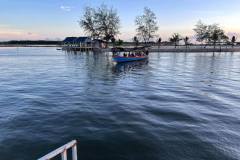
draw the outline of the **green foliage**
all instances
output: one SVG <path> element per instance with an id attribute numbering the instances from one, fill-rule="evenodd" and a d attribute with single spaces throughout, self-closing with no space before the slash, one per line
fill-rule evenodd
<path id="1" fill-rule="evenodd" d="M 188 48 L 189 42 L 189 37 L 186 36 L 183 40 L 184 40 L 184 45 L 185 43 L 186 48 Z"/>
<path id="2" fill-rule="evenodd" d="M 236 41 L 236 37 L 234 35 L 231 40 L 232 43 L 235 43 Z"/>
<path id="3" fill-rule="evenodd" d="M 225 34 L 224 30 L 220 28 L 218 24 L 206 25 L 199 21 L 196 26 L 197 27 L 193 29 L 196 33 L 196 40 L 200 42 L 202 42 L 204 41 L 208 43 L 213 43 L 214 45 L 215 46 L 217 42 L 226 42 L 228 41 L 228 37 Z"/>
<path id="4" fill-rule="evenodd" d="M 63 42 L 61 41 L 42 40 L 18 40 L 20 41 L 14 40 L 10 40 L 12 41 L 0 42 L 0 44 L 5 45 L 59 45 Z"/>
<path id="5" fill-rule="evenodd" d="M 113 37 L 110 39 L 113 44 L 116 42 L 116 41 L 115 37 Z"/>
<path id="6" fill-rule="evenodd" d="M 225 34 L 223 30 L 216 24 L 212 24 L 214 25 L 209 25 L 208 28 L 208 42 L 213 44 L 214 45 L 214 49 L 215 47 L 217 42 L 219 42 L 221 45 L 221 42 L 225 42 L 229 39 L 228 38 Z"/>
<path id="7" fill-rule="evenodd" d="M 231 40 L 232 46 L 233 47 L 236 41 L 236 37 L 234 35 Z"/>
<path id="8" fill-rule="evenodd" d="M 95 9 L 90 7 L 86 7 L 85 10 L 85 11 L 80 21 L 79 22 L 80 25 L 83 29 L 84 30 L 88 33 L 89 33 L 91 37 L 95 38 L 99 38 L 100 34 L 101 34 L 99 29 L 98 31 L 98 26 L 96 20 L 97 19 L 96 16 L 96 11 Z"/>
<path id="9" fill-rule="evenodd" d="M 114 43 L 118 46 L 124 45 L 123 44 L 123 40 L 119 39 Z"/>
<path id="10" fill-rule="evenodd" d="M 150 39 L 154 38 L 155 34 L 158 29 L 156 17 L 155 13 L 148 8 L 146 6 L 144 9 L 144 14 L 136 17 L 135 23 L 137 27 L 136 32 L 137 30 L 137 35 L 146 43 L 150 41 Z"/>
<path id="11" fill-rule="evenodd" d="M 202 21 L 198 21 L 194 29 L 193 29 L 196 33 L 196 39 L 197 41 L 202 43 L 204 41 L 208 38 L 208 34 L 207 29 L 208 31 L 208 26 L 202 23 Z"/>
<path id="12" fill-rule="evenodd" d="M 109 8 L 105 5 L 101 5 L 100 7 L 96 8 L 86 7 L 83 16 L 79 22 L 80 25 L 84 30 L 87 33 L 93 38 L 99 39 L 99 38 L 107 41 L 111 40 L 114 37 L 118 34 L 119 34 L 120 20 L 119 16 L 117 14 L 116 10 L 112 9 L 114 8 Z"/>
<path id="13" fill-rule="evenodd" d="M 172 36 L 172 37 L 169 38 L 169 41 L 175 44 L 175 49 L 176 47 L 179 43 L 181 39 L 182 41 L 180 34 L 176 33 L 175 32 Z"/>
<path id="14" fill-rule="evenodd" d="M 189 37 L 186 36 L 184 39 L 185 46 L 186 45 L 188 45 L 189 41 Z"/>
<path id="15" fill-rule="evenodd" d="M 161 44 L 162 40 L 160 36 L 157 41 L 158 44 Z"/>
<path id="16" fill-rule="evenodd" d="M 139 45 L 139 41 L 137 37 L 135 36 L 134 35 L 133 42 L 134 42 L 136 47 Z"/>

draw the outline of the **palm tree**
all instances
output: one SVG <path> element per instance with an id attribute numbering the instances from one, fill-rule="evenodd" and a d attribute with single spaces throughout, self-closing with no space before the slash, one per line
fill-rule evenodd
<path id="1" fill-rule="evenodd" d="M 135 36 L 134 35 L 133 42 L 135 43 L 135 47 L 137 47 L 139 45 L 139 41 L 137 37 Z"/>
<path id="2" fill-rule="evenodd" d="M 157 42 L 158 44 L 158 52 L 161 45 L 161 42 L 162 40 L 160 36 Z"/>
<path id="3" fill-rule="evenodd" d="M 115 44 L 116 40 L 115 37 L 111 37 L 111 41 L 114 49 L 115 46 Z"/>
<path id="4" fill-rule="evenodd" d="M 236 41 L 236 37 L 234 35 L 231 40 L 232 45 L 232 49 L 233 48 Z"/>
<path id="5" fill-rule="evenodd" d="M 169 38 L 170 42 L 174 43 L 175 47 L 176 48 L 179 43 L 180 39 L 181 40 L 180 36 L 181 38 L 180 34 L 176 33 L 174 33 L 170 39 Z"/>
<path id="6" fill-rule="evenodd" d="M 213 42 L 214 48 L 215 49 L 216 48 L 216 44 L 219 39 L 219 36 L 216 30 L 214 30 L 214 31 L 211 38 Z"/>
<path id="7" fill-rule="evenodd" d="M 184 39 L 184 42 L 187 50 L 189 42 L 189 37 L 186 36 Z"/>
<path id="8" fill-rule="evenodd" d="M 123 44 L 123 40 L 119 39 L 115 41 L 115 45 L 118 46 L 122 46 Z"/>
<path id="9" fill-rule="evenodd" d="M 220 41 L 222 40 L 223 43 L 226 47 L 226 49 L 229 42 L 229 37 L 228 36 L 224 34 L 222 37 L 222 39 Z M 221 42 L 220 44 L 220 49 L 221 47 Z"/>

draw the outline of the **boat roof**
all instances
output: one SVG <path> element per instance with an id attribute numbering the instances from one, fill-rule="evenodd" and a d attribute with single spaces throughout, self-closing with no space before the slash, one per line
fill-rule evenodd
<path id="1" fill-rule="evenodd" d="M 147 51 L 145 50 L 149 47 L 142 46 L 140 47 L 127 47 L 129 48 L 125 47 L 124 48 L 122 47 L 118 47 L 112 48 L 112 51 L 115 52 L 138 52 Z"/>

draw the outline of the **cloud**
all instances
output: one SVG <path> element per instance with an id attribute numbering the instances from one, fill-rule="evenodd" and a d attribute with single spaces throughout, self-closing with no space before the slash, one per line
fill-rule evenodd
<path id="1" fill-rule="evenodd" d="M 66 6 L 62 5 L 61 7 L 60 5 L 60 9 L 64 11 L 69 12 L 74 8 L 70 6 Z"/>

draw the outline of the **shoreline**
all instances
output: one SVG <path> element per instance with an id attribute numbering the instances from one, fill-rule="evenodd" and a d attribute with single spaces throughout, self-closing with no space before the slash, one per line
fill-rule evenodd
<path id="1" fill-rule="evenodd" d="M 152 48 L 151 47 L 150 52 L 186 52 L 184 53 L 189 52 L 240 52 L 240 48 L 214 48 L 216 49 L 212 48 L 204 48 L 199 47 L 195 48 L 159 48 L 161 49 L 156 48 Z"/>
<path id="2" fill-rule="evenodd" d="M 218 45 L 215 49 L 213 46 L 208 46 L 205 48 L 201 46 L 197 45 L 193 46 L 189 46 L 187 49 L 186 46 L 177 46 L 175 49 L 175 46 L 163 46 L 157 47 L 159 46 L 153 46 L 149 48 L 149 52 L 185 52 L 183 53 L 190 52 L 227 52 L 240 52 L 240 46 L 234 46 L 232 49 L 232 46 L 222 46 L 221 49 Z M 50 47 L 61 48 L 64 46 L 58 45 L 0 45 L 0 48 L 11 47 L 21 47 L 25 48 L 30 47 Z M 110 48 L 102 49 L 100 49 L 100 52 L 111 52 L 111 46 Z M 120 46 L 124 48 L 129 48 L 129 46 Z"/>
<path id="3" fill-rule="evenodd" d="M 3 47 L 1 48 L 6 47 L 63 47 L 60 45 L 0 45 L 0 48 Z"/>

